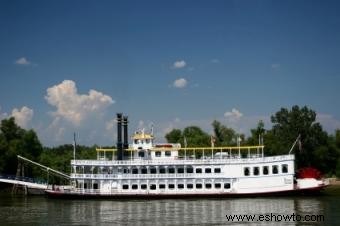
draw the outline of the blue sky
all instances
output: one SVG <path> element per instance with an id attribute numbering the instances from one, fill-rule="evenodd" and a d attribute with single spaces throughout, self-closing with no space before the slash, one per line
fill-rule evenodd
<path id="1" fill-rule="evenodd" d="M 181 128 L 194 124 L 211 133 L 211 121 L 216 119 L 240 132 L 248 134 L 261 118 L 270 128 L 270 116 L 283 107 L 290 108 L 294 105 L 307 106 L 316 111 L 325 130 L 331 132 L 340 127 L 339 87 L 340 81 L 340 3 L 333 1 L 136 1 L 14 1 L 0 1 L 0 118 L 14 116 L 22 127 L 35 129 L 44 145 L 51 146 L 72 142 L 72 133 L 76 130 L 80 144 L 90 144 L 108 145 L 115 142 L 115 127 L 113 120 L 116 112 L 123 112 L 130 116 L 130 133 L 139 127 L 149 128 L 152 123 L 159 141 L 164 141 L 164 134 L 174 128 Z"/>

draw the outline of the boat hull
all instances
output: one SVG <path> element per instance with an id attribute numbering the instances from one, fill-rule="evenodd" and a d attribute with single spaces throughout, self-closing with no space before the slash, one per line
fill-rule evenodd
<path id="1" fill-rule="evenodd" d="M 136 194 L 128 193 L 123 194 L 121 193 L 104 194 L 96 193 L 70 192 L 48 190 L 44 191 L 49 198 L 80 199 L 165 199 L 172 198 L 170 199 L 195 198 L 225 198 L 248 197 L 272 197 L 283 196 L 306 195 L 315 195 L 320 193 L 326 186 L 326 185 L 322 186 L 308 188 L 288 190 L 270 192 L 248 193 L 234 193 L 230 192 L 218 193 L 178 193 L 174 194 L 166 193 L 157 194 L 145 193 L 134 193 Z"/>

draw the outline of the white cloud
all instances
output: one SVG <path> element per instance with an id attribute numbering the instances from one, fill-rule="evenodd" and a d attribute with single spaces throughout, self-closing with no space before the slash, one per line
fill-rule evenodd
<path id="1" fill-rule="evenodd" d="M 188 82 L 187 80 L 183 78 L 178 78 L 180 79 L 175 80 L 173 84 L 174 87 L 179 88 L 183 88 L 187 86 Z"/>
<path id="2" fill-rule="evenodd" d="M 185 61 L 184 60 L 180 60 L 175 62 L 174 61 L 173 68 L 178 69 L 183 68 L 187 65 Z"/>
<path id="3" fill-rule="evenodd" d="M 316 121 L 320 123 L 327 132 L 332 134 L 336 131 L 334 130 L 340 129 L 340 120 L 336 119 L 333 115 L 322 113 L 317 113 L 316 117 Z"/>
<path id="4" fill-rule="evenodd" d="M 15 118 L 15 122 L 21 127 L 23 128 L 27 128 L 33 117 L 34 113 L 33 109 L 31 109 L 28 107 L 24 106 L 20 109 L 14 108 L 12 111 L 11 115 L 10 115 L 5 112 L 2 113 L 1 110 L 1 105 L 0 108 L 0 120 L 2 120 L 9 117 L 13 117 Z"/>
<path id="5" fill-rule="evenodd" d="M 32 63 L 25 58 L 27 57 L 22 57 L 18 59 L 15 61 L 15 64 L 22 65 L 29 65 Z"/>
<path id="6" fill-rule="evenodd" d="M 106 123 L 106 130 L 110 131 L 114 130 L 114 126 L 116 125 L 117 121 L 114 117 L 113 119 L 112 119 L 107 122 Z"/>
<path id="7" fill-rule="evenodd" d="M 220 60 L 218 59 L 213 59 L 212 58 L 211 63 L 216 63 L 214 64 L 219 63 L 220 63 Z"/>
<path id="8" fill-rule="evenodd" d="M 224 113 L 224 117 L 229 121 L 234 122 L 238 121 L 243 115 L 240 111 L 235 108 L 231 108 L 233 109 L 230 111 L 228 111 Z"/>
<path id="9" fill-rule="evenodd" d="M 78 94 L 75 82 L 70 80 L 64 80 L 63 82 L 47 89 L 47 94 L 45 98 L 50 105 L 56 107 L 56 111 L 52 113 L 55 117 L 61 117 L 67 120 L 75 125 L 80 125 L 81 122 L 89 116 L 97 113 L 101 113 L 107 107 L 114 103 L 111 97 L 95 90 L 90 90 L 88 94 Z"/>
<path id="10" fill-rule="evenodd" d="M 277 63 L 273 64 L 271 66 L 272 69 L 276 69 L 280 68 L 281 65 Z"/>

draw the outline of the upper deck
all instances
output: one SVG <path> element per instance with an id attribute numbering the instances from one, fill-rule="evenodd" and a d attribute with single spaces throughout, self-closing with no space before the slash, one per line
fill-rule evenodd
<path id="1" fill-rule="evenodd" d="M 221 158 L 209 158 L 197 159 L 181 158 L 173 160 L 164 159 L 154 160 L 133 159 L 127 160 L 119 160 L 121 161 L 115 160 L 71 160 L 71 165 L 76 166 L 118 166 L 116 165 L 125 166 L 135 166 L 139 165 L 146 166 L 150 165 L 154 166 L 161 165 L 192 165 L 203 164 L 201 165 L 209 164 L 213 165 L 218 164 L 257 164 L 274 162 L 293 161 L 295 159 L 294 155 L 288 154 L 287 155 L 269 156 L 267 157 L 257 156 L 242 158 L 235 157 Z"/>

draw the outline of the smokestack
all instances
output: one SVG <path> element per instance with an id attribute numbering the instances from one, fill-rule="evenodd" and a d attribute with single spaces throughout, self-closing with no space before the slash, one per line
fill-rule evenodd
<path id="1" fill-rule="evenodd" d="M 122 134 L 122 113 L 117 113 L 117 160 L 123 160 L 123 151 Z"/>
<path id="2" fill-rule="evenodd" d="M 128 149 L 129 145 L 128 142 L 128 116 L 123 116 L 123 130 L 124 142 L 123 147 L 124 149 Z"/>

